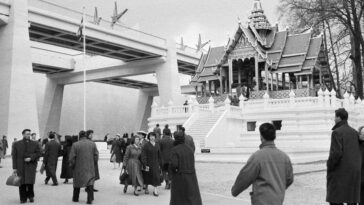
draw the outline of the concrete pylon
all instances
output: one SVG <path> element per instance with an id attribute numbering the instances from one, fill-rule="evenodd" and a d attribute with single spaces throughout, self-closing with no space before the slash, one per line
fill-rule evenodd
<path id="1" fill-rule="evenodd" d="M 167 45 L 168 50 L 167 53 L 166 62 L 159 67 L 156 72 L 160 102 L 161 105 L 167 106 L 168 102 L 171 101 L 176 105 L 180 104 L 182 105 L 184 101 L 181 92 L 180 80 L 179 76 L 177 58 L 176 43 L 172 40 L 168 40 Z"/>
<path id="2" fill-rule="evenodd" d="M 137 131 L 141 130 L 148 131 L 148 119 L 151 115 L 151 107 L 153 103 L 153 96 L 151 96 L 146 92 L 142 90 L 139 90 L 139 94 L 138 98 L 137 107 L 135 118 L 135 125 L 134 130 Z"/>
<path id="3" fill-rule="evenodd" d="M 45 89 L 44 100 L 42 106 L 42 110 L 41 110 L 39 122 L 40 122 L 40 137 L 44 138 L 49 131 L 59 132 L 60 124 L 61 114 L 63 99 L 64 89 L 64 85 L 60 84 L 57 84 L 57 81 L 53 79 L 49 78 L 48 77 Z"/>
<path id="4" fill-rule="evenodd" d="M 38 114 L 33 79 L 33 74 L 29 34 L 28 11 L 28 0 L 24 1 L 12 0 L 10 10 L 9 20 L 8 24 L 0 28 L 0 134 L 5 134 L 8 136 L 10 144 L 13 140 L 13 138 L 22 139 L 21 131 L 25 128 L 29 128 L 34 132 L 39 133 Z"/>

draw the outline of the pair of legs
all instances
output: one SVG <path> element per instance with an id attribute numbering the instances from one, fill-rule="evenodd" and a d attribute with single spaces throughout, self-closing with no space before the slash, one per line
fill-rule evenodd
<path id="1" fill-rule="evenodd" d="M 114 169 L 116 169 L 116 164 L 118 164 L 118 168 L 122 167 L 121 166 L 121 163 L 116 162 L 114 161 L 113 165 L 114 163 Z"/>
<path id="2" fill-rule="evenodd" d="M 165 189 L 170 189 L 171 184 L 170 175 L 168 171 L 169 165 L 168 163 L 167 163 L 163 165 L 162 174 L 163 172 L 163 177 L 165 181 L 166 184 Z"/>
<path id="3" fill-rule="evenodd" d="M 19 186 L 19 191 L 20 199 L 21 203 L 25 203 L 27 200 L 28 198 L 30 202 L 34 202 L 34 185 L 32 184 L 21 184 L 23 185 Z"/>
<path id="4" fill-rule="evenodd" d="M 134 186 L 134 194 L 135 196 L 139 196 L 140 195 L 136 192 L 141 190 L 138 190 L 138 186 Z M 124 191 L 123 189 L 124 194 L 127 192 L 128 184 L 126 181 L 124 185 Z"/>
<path id="5" fill-rule="evenodd" d="M 157 186 L 153 186 L 153 195 L 155 196 L 159 196 L 158 191 L 158 190 Z M 145 194 L 149 194 L 148 185 L 146 185 L 145 188 Z"/>
<path id="6" fill-rule="evenodd" d="M 58 185 L 57 176 L 56 178 L 56 173 L 54 171 L 50 171 L 48 176 L 47 176 L 45 180 L 45 184 L 48 184 L 48 182 L 51 178 L 52 179 L 53 185 Z"/>
<path id="7" fill-rule="evenodd" d="M 92 204 L 93 199 L 94 201 L 94 196 L 93 185 L 90 185 L 86 187 L 87 197 L 87 204 Z M 73 197 L 72 201 L 74 202 L 78 202 L 79 200 L 80 188 L 74 187 L 73 193 Z"/>

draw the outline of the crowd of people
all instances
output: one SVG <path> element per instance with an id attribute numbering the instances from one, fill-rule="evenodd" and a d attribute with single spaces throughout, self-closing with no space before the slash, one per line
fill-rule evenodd
<path id="1" fill-rule="evenodd" d="M 130 136 L 117 134 L 115 138 L 110 140 L 105 135 L 105 141 L 110 141 L 111 149 L 111 156 L 110 161 L 114 164 L 114 168 L 121 167 L 119 181 L 124 187 L 123 192 L 127 193 L 129 185 L 133 188 L 133 194 L 138 197 L 142 192 L 149 195 L 149 187 L 153 189 L 152 196 L 159 197 L 158 187 L 165 181 L 165 189 L 170 189 L 171 194 L 170 205 L 198 205 L 202 204 L 196 172 L 194 155 L 195 149 L 193 138 L 185 133 L 184 127 L 180 126 L 173 135 L 167 124 L 162 131 L 158 124 L 151 133 L 139 132 Z M 73 202 L 79 202 L 80 188 L 85 188 L 87 195 L 87 203 L 91 204 L 94 200 L 95 182 L 100 179 L 98 163 L 99 154 L 96 144 L 93 140 L 93 130 L 80 131 L 78 136 L 65 136 L 64 142 L 59 143 L 59 135 L 53 132 L 48 133 L 48 137 L 40 143 L 28 128 L 22 131 L 23 139 L 12 143 L 12 155 L 14 174 L 21 177 L 19 192 L 21 203 L 34 202 L 34 186 L 38 161 L 43 156 L 41 170 L 46 172 L 45 184 L 52 180 L 53 186 L 57 186 L 58 182 L 56 174 L 58 157 L 63 157 L 62 164 L 61 178 L 65 179 L 64 183 L 68 183 L 73 178 Z M 357 130 L 350 127 L 348 123 L 348 113 L 345 109 L 341 108 L 335 111 L 335 125 L 332 130 L 330 151 L 327 163 L 327 190 L 326 201 L 331 205 L 341 205 L 345 203 L 349 205 L 363 205 L 364 193 L 364 135 L 364 125 Z M 231 195 L 237 196 L 252 185 L 251 201 L 253 205 L 267 204 L 276 205 L 283 205 L 286 189 L 294 183 L 293 167 L 288 155 L 277 148 L 274 142 L 276 138 L 276 127 L 271 123 L 264 123 L 259 128 L 261 143 L 259 150 L 250 157 L 238 175 L 231 189 Z M 8 143 L 4 136 L 1 142 L 1 157 L 5 156 Z"/>
<path id="2" fill-rule="evenodd" d="M 122 138 L 118 133 L 114 139 L 108 140 L 108 134 L 104 140 L 110 141 L 111 147 L 111 156 L 110 161 L 114 164 L 114 168 L 122 166 L 120 176 L 125 175 L 124 179 L 119 178 L 120 184 L 124 185 L 123 193 L 127 193 L 128 186 L 134 187 L 134 195 L 138 196 L 143 189 L 145 194 L 149 194 L 149 186 L 153 187 L 153 196 L 159 197 L 158 187 L 165 181 L 165 189 L 171 189 L 171 204 L 202 204 L 194 164 L 194 155 L 195 147 L 192 137 L 185 134 L 185 129 L 181 126 L 172 134 L 167 124 L 162 132 L 157 124 L 153 132 L 148 133 L 144 132 L 139 132 L 130 136 L 124 134 Z M 100 179 L 98 163 L 99 153 L 96 144 L 93 140 L 93 130 L 84 131 L 80 131 L 78 136 L 65 136 L 64 141 L 61 141 L 61 136 L 54 132 L 49 132 L 47 138 L 43 140 L 37 140 L 35 135 L 29 128 L 22 131 L 23 139 L 13 143 L 12 148 L 13 174 L 19 176 L 21 180 L 19 188 L 20 203 L 34 202 L 34 187 L 38 164 L 41 158 L 43 158 L 40 168 L 40 173 L 45 173 L 45 178 L 44 183 L 47 185 L 52 179 L 52 186 L 58 186 L 59 184 L 56 173 L 58 162 L 58 158 L 62 156 L 62 165 L 60 177 L 65 180 L 63 183 L 68 183 L 71 178 L 73 181 L 73 193 L 72 202 L 79 202 L 80 189 L 84 187 L 87 194 L 87 204 L 92 204 L 94 197 L 94 192 L 98 191 L 95 187 L 95 182 Z M 180 192 L 181 186 L 194 192 Z M 2 141 L 2 148 L 5 143 Z"/>

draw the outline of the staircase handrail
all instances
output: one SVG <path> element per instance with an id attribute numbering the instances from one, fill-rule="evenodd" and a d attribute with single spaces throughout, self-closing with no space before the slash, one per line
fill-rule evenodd
<path id="1" fill-rule="evenodd" d="M 228 111 L 229 110 L 225 110 L 220 116 L 216 122 L 215 122 L 213 126 L 209 131 L 205 137 L 206 138 L 204 138 L 200 140 L 205 140 L 206 142 L 206 140 L 213 132 L 222 120 L 224 119 L 225 115 L 227 115 Z"/>

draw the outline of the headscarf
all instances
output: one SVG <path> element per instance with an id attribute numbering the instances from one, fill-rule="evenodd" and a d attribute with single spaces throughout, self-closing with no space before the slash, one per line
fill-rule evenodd
<path id="1" fill-rule="evenodd" d="M 174 135 L 175 140 L 174 142 L 174 146 L 181 144 L 184 144 L 185 142 L 185 137 L 183 132 L 179 131 L 177 132 L 175 132 Z"/>

